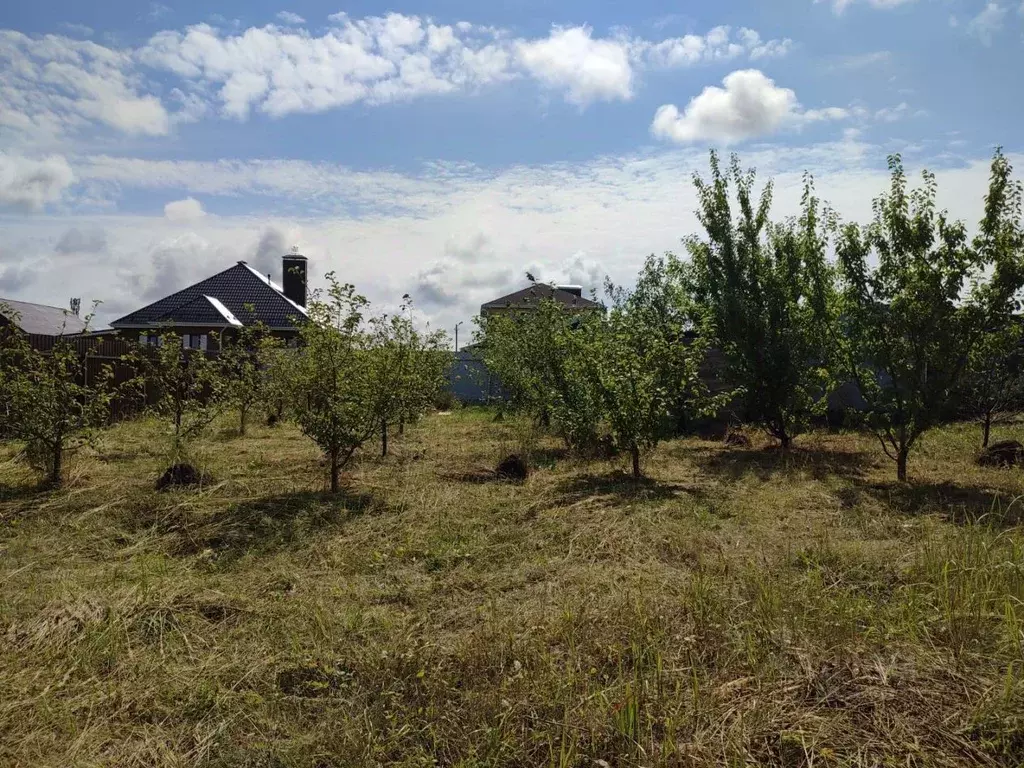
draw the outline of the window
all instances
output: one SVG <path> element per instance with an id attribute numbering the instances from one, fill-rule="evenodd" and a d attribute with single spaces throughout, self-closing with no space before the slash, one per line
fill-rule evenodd
<path id="1" fill-rule="evenodd" d="M 182 345 L 184 349 L 207 350 L 208 338 L 207 334 L 183 334 L 182 339 Z"/>
<path id="2" fill-rule="evenodd" d="M 149 334 L 143 333 L 140 334 L 139 343 L 145 346 L 153 346 L 157 347 L 162 346 L 163 340 L 158 334 Z"/>

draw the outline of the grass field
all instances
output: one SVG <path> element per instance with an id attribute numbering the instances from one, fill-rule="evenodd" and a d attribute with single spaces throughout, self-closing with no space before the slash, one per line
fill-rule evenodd
<path id="1" fill-rule="evenodd" d="M 635 485 L 622 473 L 626 463 L 578 462 L 561 454 L 558 443 L 478 409 L 431 416 L 396 439 L 386 460 L 369 454 L 350 470 L 343 495 L 323 494 L 325 472 L 314 446 L 289 426 L 256 429 L 242 440 L 225 428 L 196 449 L 213 480 L 200 491 L 154 492 L 153 483 L 166 462 L 158 423 L 122 424 L 70 461 L 67 488 L 42 492 L 9 447 L 0 456 L 0 766 L 660 766 L 672 765 L 943 766 L 1024 764 L 1024 504 L 1024 473 L 974 467 L 977 427 L 955 426 L 930 435 L 910 462 L 911 484 L 896 485 L 893 466 L 867 436 L 822 434 L 802 436 L 789 456 L 760 445 L 734 449 L 694 438 L 665 443 L 645 462 L 650 481 Z M 502 455 L 527 446 L 537 469 L 524 484 L 497 482 L 488 473 Z"/>

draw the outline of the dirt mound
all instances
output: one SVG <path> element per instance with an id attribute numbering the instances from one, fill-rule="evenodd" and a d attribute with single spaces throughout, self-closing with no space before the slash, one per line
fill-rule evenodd
<path id="1" fill-rule="evenodd" d="M 528 476 L 529 472 L 529 468 L 525 459 L 518 455 L 514 454 L 503 459 L 496 467 L 495 473 L 499 478 L 513 480 L 525 480 Z"/>
<path id="2" fill-rule="evenodd" d="M 745 434 L 738 431 L 728 431 L 723 439 L 723 444 L 732 447 L 751 447 L 751 439 Z"/>
<path id="3" fill-rule="evenodd" d="M 978 465 L 993 467 L 1009 467 L 1021 465 L 1024 461 L 1024 445 L 1017 441 L 1009 440 L 995 443 L 984 449 L 976 460 Z"/>
<path id="4" fill-rule="evenodd" d="M 166 470 L 157 481 L 155 488 L 159 491 L 174 487 L 183 487 L 200 485 L 209 480 L 202 472 L 190 464 L 186 463 L 179 463 L 173 465 Z"/>

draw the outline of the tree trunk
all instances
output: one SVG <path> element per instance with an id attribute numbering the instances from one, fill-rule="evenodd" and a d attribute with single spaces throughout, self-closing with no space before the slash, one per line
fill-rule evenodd
<path id="1" fill-rule="evenodd" d="M 676 435 L 684 435 L 688 430 L 688 422 L 686 408 L 680 406 L 676 415 Z"/>
<path id="2" fill-rule="evenodd" d="M 992 419 L 992 415 L 990 412 L 985 414 L 983 422 L 983 438 L 982 449 L 989 447 L 990 437 L 990 432 Z"/>
<path id="3" fill-rule="evenodd" d="M 634 479 L 639 479 L 642 477 L 640 465 L 640 454 L 639 447 L 634 443 L 630 447 L 632 462 L 632 470 Z"/>
<path id="4" fill-rule="evenodd" d="M 382 420 L 382 425 L 381 433 L 382 439 L 382 457 L 388 457 L 388 424 L 386 420 Z"/>
<path id="5" fill-rule="evenodd" d="M 791 446 L 792 441 L 792 437 L 784 432 L 779 436 L 781 447 L 784 451 L 788 451 Z"/>
<path id="6" fill-rule="evenodd" d="M 239 425 L 240 427 L 239 432 L 240 436 L 245 436 L 246 432 L 247 406 L 240 406 L 240 420 Z"/>
<path id="7" fill-rule="evenodd" d="M 53 452 L 51 474 L 50 480 L 53 487 L 60 487 L 62 480 L 62 462 L 63 444 L 62 440 L 58 439 L 53 443 Z"/>
<path id="8" fill-rule="evenodd" d="M 897 473 L 898 481 L 903 482 L 907 481 L 907 463 L 909 452 L 909 446 L 905 445 L 901 445 L 897 454 Z"/>
<path id="9" fill-rule="evenodd" d="M 404 435 L 405 425 L 405 417 L 404 413 L 400 415 L 399 422 L 399 435 Z"/>
<path id="10" fill-rule="evenodd" d="M 330 452 L 331 476 L 331 493 L 337 493 L 339 489 L 339 451 L 335 449 Z"/>

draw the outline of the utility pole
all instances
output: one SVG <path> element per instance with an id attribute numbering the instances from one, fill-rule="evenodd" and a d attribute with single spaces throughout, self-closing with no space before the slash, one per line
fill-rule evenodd
<path id="1" fill-rule="evenodd" d="M 463 325 L 463 321 L 459 321 L 455 326 L 454 330 L 455 332 L 455 352 L 458 352 L 459 348 L 458 341 L 459 326 Z"/>

